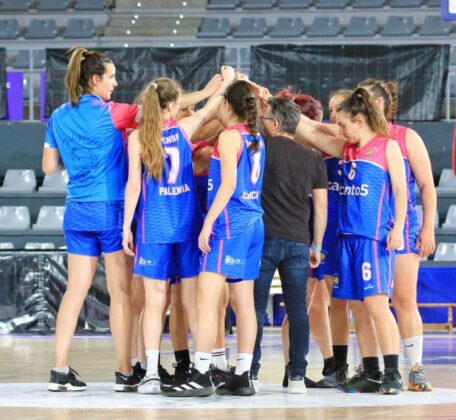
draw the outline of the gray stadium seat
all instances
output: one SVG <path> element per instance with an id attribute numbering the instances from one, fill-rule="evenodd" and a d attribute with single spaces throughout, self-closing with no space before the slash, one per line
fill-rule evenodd
<path id="1" fill-rule="evenodd" d="M 104 10 L 105 8 L 105 0 L 75 0 L 74 9 L 77 11 L 93 11 Z"/>
<path id="2" fill-rule="evenodd" d="M 272 9 L 274 5 L 274 0 L 244 0 L 243 5 L 242 4 L 243 9 L 250 10 L 254 9 L 257 10 L 263 10 Z"/>
<path id="3" fill-rule="evenodd" d="M 307 33 L 307 37 L 336 37 L 340 31 L 340 23 L 337 17 L 326 18 L 328 17 L 316 17 L 313 21 L 309 30 Z"/>
<path id="4" fill-rule="evenodd" d="M 55 19 L 32 19 L 29 26 L 26 36 L 27 39 L 54 39 L 57 34 L 57 27 Z"/>
<path id="5" fill-rule="evenodd" d="M 347 5 L 348 4 L 348 0 L 317 0 L 315 7 L 318 9 L 344 9 Z"/>
<path id="6" fill-rule="evenodd" d="M 384 0 L 354 0 L 353 3 L 353 8 L 357 9 L 361 9 L 370 8 L 368 9 L 375 8 L 382 8 L 384 4 Z"/>
<path id="7" fill-rule="evenodd" d="M 11 242 L 0 242 L 0 250 L 9 250 L 14 249 L 14 244 Z"/>
<path id="8" fill-rule="evenodd" d="M 239 26 L 237 32 L 233 33 L 233 37 L 238 38 L 262 38 L 266 34 L 267 30 L 266 20 L 263 18 L 241 18 Z"/>
<path id="9" fill-rule="evenodd" d="M 34 191 L 37 183 L 35 174 L 34 170 L 26 169 L 23 170 L 19 169 L 10 169 L 6 171 L 4 180 L 3 185 L 0 189 L 0 193 L 30 193 Z"/>
<path id="10" fill-rule="evenodd" d="M 68 176 L 66 171 L 62 171 L 51 174 L 48 174 L 44 176 L 43 184 L 38 190 L 39 193 L 43 193 L 48 194 L 48 193 L 61 194 L 65 194 L 67 191 Z"/>
<path id="11" fill-rule="evenodd" d="M 412 35 L 415 29 L 415 25 L 412 16 L 389 16 L 383 29 L 382 35 L 388 37 L 407 37 Z"/>
<path id="12" fill-rule="evenodd" d="M 423 24 L 419 32 L 419 36 L 449 36 L 451 32 L 452 28 L 451 23 L 442 21 L 440 16 L 436 16 L 426 15 Z"/>
<path id="13" fill-rule="evenodd" d="M 202 24 L 198 33 L 197 34 L 197 38 L 226 38 L 230 33 L 230 23 L 228 18 L 204 18 Z"/>
<path id="14" fill-rule="evenodd" d="M 437 193 L 448 193 L 448 192 L 452 193 L 456 192 L 456 177 L 453 173 L 452 169 L 443 169 L 441 174 L 437 188 Z"/>
<path id="15" fill-rule="evenodd" d="M 66 11 L 66 8 L 67 10 L 69 4 L 69 0 L 39 0 L 38 4 L 37 5 L 37 10 L 40 11 Z"/>
<path id="16" fill-rule="evenodd" d="M 32 226 L 32 229 L 36 231 L 63 231 L 63 226 L 64 206 L 41 206 L 38 216 L 37 223 Z"/>
<path id="17" fill-rule="evenodd" d="M 390 0 L 390 7 L 395 8 L 420 8 L 421 6 L 422 0 Z"/>
<path id="18" fill-rule="evenodd" d="M 417 215 L 418 223 L 420 227 L 422 226 L 423 222 L 423 209 L 422 205 L 416 205 L 415 207 Z M 435 214 L 434 224 L 434 228 L 436 228 L 437 229 L 439 225 L 439 217 L 437 211 Z"/>
<path id="19" fill-rule="evenodd" d="M 55 244 L 51 242 L 27 242 L 25 245 L 24 249 L 29 250 L 54 250 L 55 248 Z"/>
<path id="20" fill-rule="evenodd" d="M 239 0 L 210 0 L 208 4 L 207 5 L 207 9 L 210 10 L 234 10 L 239 4 Z"/>
<path id="21" fill-rule="evenodd" d="M 19 24 L 17 19 L 0 19 L 0 39 L 16 39 L 20 36 L 20 31 Z"/>
<path id="22" fill-rule="evenodd" d="M 300 37 L 304 30 L 304 25 L 302 19 L 298 17 L 293 18 L 279 17 L 274 27 L 270 33 L 271 38 L 275 38 Z"/>
<path id="23" fill-rule="evenodd" d="M 279 7 L 281 9 L 307 9 L 311 6 L 312 0 L 280 0 Z"/>
<path id="24" fill-rule="evenodd" d="M 13 67 L 17 69 L 28 69 L 30 64 L 30 56 L 28 50 L 20 50 L 17 55 L 13 64 Z M 43 68 L 45 65 L 45 50 L 33 50 L 33 62 L 34 68 Z"/>
<path id="25" fill-rule="evenodd" d="M 0 209 L 0 231 L 24 231 L 30 228 L 30 215 L 28 207 L 24 206 L 2 206 Z"/>
<path id="26" fill-rule="evenodd" d="M 442 225 L 442 229 L 447 230 L 456 231 L 456 205 L 451 205 L 448 210 L 445 221 Z"/>
<path id="27" fill-rule="evenodd" d="M 378 27 L 377 22 L 375 17 L 359 17 L 354 16 L 350 20 L 346 30 L 343 36 L 350 37 L 372 37 L 376 34 Z"/>
<path id="28" fill-rule="evenodd" d="M 434 257 L 434 261 L 456 261 L 456 243 L 443 243 L 443 242 L 438 244 Z"/>
<path id="29" fill-rule="evenodd" d="M 426 4 L 427 4 L 428 7 L 436 7 L 440 8 L 442 3 L 442 0 L 427 0 Z"/>
<path id="30" fill-rule="evenodd" d="M 90 18 L 70 18 L 68 21 L 63 34 L 63 38 L 80 39 L 90 39 L 94 37 L 95 33 L 95 26 L 94 21 Z"/>
<path id="31" fill-rule="evenodd" d="M 24 11 L 28 11 L 32 2 L 32 0 L 2 0 L 0 3 L 0 11 L 16 11 L 20 12 Z"/>

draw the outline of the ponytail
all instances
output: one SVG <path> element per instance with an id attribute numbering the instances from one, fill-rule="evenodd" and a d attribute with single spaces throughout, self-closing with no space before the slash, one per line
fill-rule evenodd
<path id="1" fill-rule="evenodd" d="M 385 85 L 391 97 L 391 105 L 389 113 L 389 115 L 387 115 L 387 119 L 391 121 L 395 121 L 397 115 L 398 105 L 398 85 L 397 81 L 388 81 Z"/>
<path id="2" fill-rule="evenodd" d="M 358 87 L 362 87 L 366 89 L 376 98 L 382 98 L 384 103 L 384 116 L 388 121 L 396 119 L 397 109 L 397 82 L 393 81 L 386 83 L 383 80 L 367 79 L 358 84 Z"/>
<path id="3" fill-rule="evenodd" d="M 377 107 L 371 94 L 365 89 L 361 87 L 356 89 L 350 96 L 341 103 L 337 109 L 337 112 L 346 112 L 352 119 L 361 114 L 365 117 L 367 124 L 374 133 L 380 136 L 387 137 L 389 136 L 389 128 L 386 120 Z"/>
<path id="4" fill-rule="evenodd" d="M 255 138 L 249 146 L 249 149 L 254 151 L 254 152 L 258 151 L 259 147 L 259 142 L 257 137 L 258 135 L 258 126 L 257 122 L 258 120 L 258 116 L 256 102 L 256 98 L 253 96 L 249 96 L 245 98 L 246 105 L 245 112 L 245 116 L 247 121 L 247 125 L 251 134 Z"/>

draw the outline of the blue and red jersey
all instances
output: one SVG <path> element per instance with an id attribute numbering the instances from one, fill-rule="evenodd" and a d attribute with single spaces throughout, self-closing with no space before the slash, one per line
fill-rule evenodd
<path id="1" fill-rule="evenodd" d="M 388 138 L 378 136 L 373 138 L 365 145 L 359 148 L 355 145 L 346 142 L 344 146 L 342 169 L 342 184 L 339 189 L 340 197 L 339 226 L 338 230 L 339 234 L 351 234 L 361 236 L 386 243 L 388 234 L 394 224 L 394 212 L 392 196 L 392 188 L 387 165 L 386 149 L 388 142 Z"/>
<path id="2" fill-rule="evenodd" d="M 324 238 L 336 236 L 339 222 L 339 203 L 340 199 L 339 190 L 342 183 L 342 178 L 340 168 L 341 159 L 322 153 L 326 167 L 328 180 L 328 211 L 327 224 Z"/>
<path id="3" fill-rule="evenodd" d="M 45 140 L 45 147 L 57 148 L 69 177 L 67 197 L 67 202 L 90 202 L 123 201 L 125 187 L 128 175 L 128 161 L 122 134 L 128 128 L 136 127 L 137 106 L 133 105 L 103 101 L 100 97 L 90 94 L 83 94 L 77 106 L 72 106 L 70 102 L 64 104 L 54 111 L 48 122 Z"/>
<path id="4" fill-rule="evenodd" d="M 214 223 L 212 235 L 214 239 L 230 239 L 241 235 L 263 215 L 263 210 L 261 206 L 261 195 L 265 162 L 265 148 L 264 141 L 259 133 L 256 137 L 259 143 L 257 152 L 248 148 L 254 139 L 247 127 L 243 124 L 237 124 L 226 128 L 226 130 L 237 130 L 242 139 L 241 146 L 238 156 L 236 188 L 228 203 Z M 212 204 L 217 192 L 221 184 L 221 167 L 217 145 L 216 143 L 212 154 L 209 173 L 208 186 L 208 209 Z"/>
<path id="5" fill-rule="evenodd" d="M 200 173 L 194 175 L 195 188 L 201 208 L 204 214 L 206 214 L 208 210 L 207 205 L 208 177 L 209 179 L 209 167 L 208 169 Z M 209 146 L 209 142 L 205 140 L 201 141 L 193 147 L 193 155 L 199 150 Z"/>
<path id="6" fill-rule="evenodd" d="M 195 189 L 193 173 L 192 156 L 192 146 L 187 136 L 174 120 L 165 120 L 162 132 L 162 145 L 165 155 L 165 163 L 162 178 L 158 182 L 154 177 L 149 177 L 146 169 L 143 170 L 139 220 L 137 234 L 138 241 L 145 243 L 175 243 L 193 240 L 197 238 L 201 230 L 202 216 Z"/>

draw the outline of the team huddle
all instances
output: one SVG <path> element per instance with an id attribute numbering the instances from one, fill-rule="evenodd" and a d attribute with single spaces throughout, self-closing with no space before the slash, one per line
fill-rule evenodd
<path id="1" fill-rule="evenodd" d="M 251 396 L 258 392 L 263 320 L 273 274 L 279 270 L 287 315 L 282 326 L 285 367 L 283 385 L 291 393 L 304 393 L 307 387 L 338 388 L 345 392 L 376 392 L 395 395 L 402 391 L 402 379 L 398 367 L 401 336 L 409 365 L 408 390 L 431 391 L 422 364 L 422 324 L 416 305 L 416 288 L 419 260 L 435 251 L 433 224 L 436 204 L 430 161 L 422 141 L 415 131 L 394 124 L 397 101 L 394 84 L 368 79 L 353 90 L 339 90 L 330 97 L 330 123 L 323 123 L 322 103 L 307 95 L 296 95 L 287 88 L 274 96 L 227 65 L 200 91 L 187 93 L 172 79 L 158 78 L 147 84 L 133 105 L 110 102 L 111 94 L 117 85 L 113 61 L 99 52 L 76 48 L 71 53 L 66 80 L 69 101 L 53 112 L 47 127 L 42 170 L 47 173 L 67 169 L 69 179 L 63 228 L 68 255 L 68 285 L 56 318 L 56 362 L 47 388 L 52 391 L 83 391 L 87 386 L 69 365 L 68 354 L 81 307 L 93 280 L 98 256 L 104 254 L 108 292 L 110 296 L 110 324 L 116 351 L 115 391 L 182 397 L 217 395 Z M 228 302 L 236 315 L 237 359 L 235 367 L 228 365 L 225 348 L 225 316 Z M 306 377 L 309 329 L 324 358 L 323 378 L 316 383 Z M 173 376 L 160 364 L 160 347 L 165 315 L 170 307 L 170 336 L 176 360 Z M 353 377 L 348 376 L 349 307 L 353 315 L 362 363 Z M 420 190 L 424 217 L 420 227 L 416 213 L 415 183 Z M 188 336 L 192 334 L 195 358 L 191 364 Z M 397 324 L 389 306 L 390 297 L 397 315 Z M 383 355 L 384 371 L 379 368 L 379 351 Z M 194 112 L 193 107 L 206 99 L 204 106 Z M 309 224 L 309 208 L 314 211 Z"/>

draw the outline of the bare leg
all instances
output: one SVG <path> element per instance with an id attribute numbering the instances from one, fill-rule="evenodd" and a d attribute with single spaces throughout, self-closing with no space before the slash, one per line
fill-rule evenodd
<path id="1" fill-rule="evenodd" d="M 199 299 L 199 284 L 198 277 L 192 277 L 190 278 L 186 278 L 181 280 L 181 295 L 182 303 L 186 313 L 187 320 L 193 339 L 195 339 L 197 324 L 197 318 L 199 322 L 197 306 L 198 306 L 197 297 L 197 293 Z"/>
<path id="2" fill-rule="evenodd" d="M 228 303 L 229 299 L 229 295 L 228 286 L 226 285 L 220 297 L 218 308 L 218 321 L 219 321 L 216 341 L 215 344 L 215 348 L 225 348 L 225 322 L 226 310 Z"/>
<path id="3" fill-rule="evenodd" d="M 142 330 L 142 320 L 141 316 L 144 306 L 144 285 L 141 277 L 133 276 L 131 286 L 131 308 L 132 312 L 131 329 L 131 359 L 136 358 L 140 361 L 145 361 L 144 347 L 141 350 L 141 340 L 143 343 Z"/>
<path id="4" fill-rule="evenodd" d="M 378 357 L 380 352 L 378 346 L 376 334 L 376 325 L 373 321 L 365 304 L 366 300 L 364 302 L 360 301 L 350 301 L 350 307 L 355 320 L 356 335 L 360 352 L 362 358 L 367 357 Z"/>
<path id="5" fill-rule="evenodd" d="M 189 348 L 188 335 L 188 324 L 186 315 L 182 301 L 182 288 L 180 283 L 171 286 L 171 302 L 170 325 L 170 333 L 172 344 L 174 351 L 185 350 Z"/>

